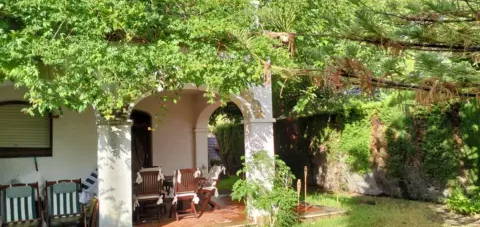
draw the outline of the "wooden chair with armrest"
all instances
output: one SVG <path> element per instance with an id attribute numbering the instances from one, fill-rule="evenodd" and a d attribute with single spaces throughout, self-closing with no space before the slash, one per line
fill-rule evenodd
<path id="1" fill-rule="evenodd" d="M 173 212 L 175 213 L 175 217 L 177 221 L 181 217 L 193 215 L 194 217 L 198 218 L 197 211 L 195 205 L 199 203 L 199 199 L 197 195 L 197 191 L 199 187 L 199 169 L 190 168 L 188 169 L 182 169 L 176 170 L 173 178 L 174 186 L 174 198 L 172 202 L 172 207 L 170 211 L 170 218 Z"/>
<path id="2" fill-rule="evenodd" d="M 138 220 L 140 219 L 140 215 L 146 206 L 153 205 L 158 207 L 157 217 L 159 219 L 162 212 L 166 214 L 166 207 L 163 201 L 165 194 L 163 190 L 163 183 L 165 178 L 162 172 L 162 169 L 158 167 L 154 167 L 152 168 L 143 168 L 137 173 L 137 177 L 136 182 L 134 189 L 134 198 L 136 218 Z"/>
<path id="3" fill-rule="evenodd" d="M 83 207 L 80 202 L 80 193 L 82 185 L 81 179 L 74 179 L 70 180 L 46 181 L 45 185 L 46 189 L 45 202 L 46 200 L 46 219 L 48 226 L 52 227 L 55 226 L 83 226 L 85 214 L 84 213 Z"/>
<path id="4" fill-rule="evenodd" d="M 43 212 L 41 204 L 38 183 L 31 183 L 29 184 L 0 185 L 0 208 L 1 226 L 42 226 L 43 219 Z"/>
<path id="5" fill-rule="evenodd" d="M 221 206 L 214 201 L 212 199 L 213 196 L 218 197 L 218 193 L 217 184 L 219 180 L 220 176 L 221 173 L 225 174 L 225 170 L 226 170 L 224 166 L 216 166 L 218 165 L 211 167 L 208 173 L 206 174 L 205 179 L 201 184 L 201 187 L 198 192 L 202 199 L 201 202 L 201 212 L 203 213 L 206 209 L 209 204 L 213 209 L 218 208 Z"/>

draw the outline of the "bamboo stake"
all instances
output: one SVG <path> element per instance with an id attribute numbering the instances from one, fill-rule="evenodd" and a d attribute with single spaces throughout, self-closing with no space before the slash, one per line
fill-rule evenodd
<path id="1" fill-rule="evenodd" d="M 300 205 L 300 198 L 302 184 L 301 186 L 301 180 L 299 179 L 297 179 L 297 207 L 301 206 Z"/>
<path id="2" fill-rule="evenodd" d="M 308 167 L 306 166 L 304 166 L 304 202 L 306 205 L 307 193 L 307 181 Z"/>

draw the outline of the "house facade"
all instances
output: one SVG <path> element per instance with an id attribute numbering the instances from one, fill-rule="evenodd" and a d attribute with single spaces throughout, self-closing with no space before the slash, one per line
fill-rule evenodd
<path id="1" fill-rule="evenodd" d="M 184 168 L 208 169 L 208 121 L 213 112 L 222 104 L 218 101 L 213 103 L 204 97 L 204 89 L 189 85 L 178 91 L 164 91 L 153 94 L 149 94 L 131 105 L 130 119 L 118 120 L 106 120 L 97 116 L 93 108 L 89 108 L 80 113 L 66 109 L 60 115 L 31 117 L 21 111 L 29 105 L 24 99 L 25 90 L 16 87 L 11 83 L 7 82 L 0 85 L 0 184 L 41 182 L 54 180 L 84 178 L 98 168 L 99 182 L 100 226 L 132 226 L 132 176 L 140 168 L 146 166 L 160 166 L 166 175 L 173 174 L 175 169 Z M 245 150 L 247 159 L 256 151 L 267 150 L 273 157 L 273 127 L 271 89 L 270 83 L 264 85 L 252 87 L 240 95 L 232 96 L 231 100 L 240 108 L 244 117 L 245 133 Z M 248 177 L 262 177 L 261 173 L 251 173 Z M 176 102 L 165 97 L 176 98 Z"/>

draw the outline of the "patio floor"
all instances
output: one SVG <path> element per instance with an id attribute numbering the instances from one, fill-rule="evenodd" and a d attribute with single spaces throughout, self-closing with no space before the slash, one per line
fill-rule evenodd
<path id="1" fill-rule="evenodd" d="M 243 224 L 246 220 L 246 216 L 244 212 L 245 206 L 240 203 L 232 201 L 229 197 L 220 197 L 213 200 L 218 203 L 221 207 L 215 210 L 207 209 L 199 218 L 189 217 L 185 217 L 177 221 L 173 218 L 168 218 L 168 214 L 163 216 L 162 216 L 160 220 L 149 220 L 143 221 L 146 223 L 139 223 L 135 224 L 135 227 L 156 227 L 160 226 L 165 227 L 197 227 L 210 226 L 217 227 L 233 226 Z M 171 207 L 167 207 L 168 212 Z"/>
<path id="2" fill-rule="evenodd" d="M 222 197 L 213 199 L 216 202 L 222 207 L 216 210 L 209 209 L 202 214 L 199 218 L 195 218 L 192 216 L 183 218 L 178 221 L 173 218 L 169 218 L 168 215 L 163 215 L 160 220 L 144 220 L 143 223 L 136 223 L 134 227 L 156 227 L 160 226 L 169 227 L 219 227 L 240 226 L 244 226 L 246 223 L 246 217 L 244 204 L 233 201 L 227 195 Z M 316 205 L 309 205 L 306 207 L 303 206 L 299 207 L 300 218 L 303 220 L 315 220 L 315 219 L 338 215 L 342 215 L 346 213 L 344 210 L 336 208 Z M 171 207 L 167 207 L 168 212 Z"/>

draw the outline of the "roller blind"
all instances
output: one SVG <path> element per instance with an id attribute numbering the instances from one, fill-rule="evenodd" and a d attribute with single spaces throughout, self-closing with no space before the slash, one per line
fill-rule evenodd
<path id="1" fill-rule="evenodd" d="M 25 104 L 7 104 L 5 105 L 0 105 L 0 148 L 50 148 L 50 134 L 51 132 L 50 117 L 33 117 L 21 111 L 24 107 L 29 107 Z"/>

